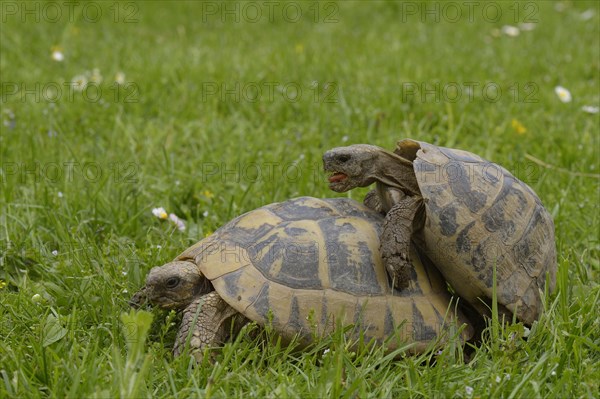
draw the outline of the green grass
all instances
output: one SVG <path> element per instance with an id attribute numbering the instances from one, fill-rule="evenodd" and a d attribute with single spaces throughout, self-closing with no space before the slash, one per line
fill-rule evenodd
<path id="1" fill-rule="evenodd" d="M 376 2 L 320 3 L 317 23 L 312 2 L 295 2 L 306 14 L 295 24 L 284 19 L 278 7 L 271 23 L 266 15 L 257 23 L 245 22 L 255 14 L 242 14 L 239 23 L 208 14 L 204 23 L 198 2 L 100 3 L 104 14 L 95 22 L 86 21 L 79 5 L 70 21 L 66 12 L 58 22 L 49 8 L 36 23 L 34 14 L 22 14 L 24 3 L 2 2 L 1 36 L 2 102 L 0 200 L 0 397 L 377 397 L 597 397 L 600 374 L 599 202 L 599 116 L 581 111 L 583 105 L 599 106 L 599 6 L 593 2 L 564 2 L 556 10 L 554 2 L 518 3 L 519 17 L 515 20 L 515 2 L 495 3 L 504 13 L 498 21 L 487 21 L 476 7 L 472 23 L 463 7 L 463 19 L 454 23 L 449 9 L 437 22 L 407 12 L 407 2 Z M 546 310 L 525 341 L 519 337 L 518 327 L 492 329 L 494 339 L 485 341 L 465 362 L 449 346 L 442 353 L 393 359 L 376 349 L 349 351 L 341 334 L 331 337 L 302 353 L 280 345 L 271 333 L 265 345 L 245 336 L 225 346 L 215 366 L 193 367 L 188 357 L 173 359 L 170 353 L 176 328 L 174 316 L 155 311 L 152 326 L 144 313 L 122 317 L 132 292 L 141 286 L 149 268 L 167 261 L 238 214 L 272 202 L 302 195 L 330 196 L 319 162 L 324 150 L 344 144 L 368 142 L 392 149 L 396 140 L 405 137 L 466 149 L 502 164 L 534 188 L 555 219 L 559 267 L 556 292 L 546 299 Z M 76 91 L 71 100 L 64 83 L 97 67 L 102 76 L 100 101 L 94 103 Z M 160 205 L 184 219 L 188 228 L 183 232 L 151 215 L 151 209 Z M 500 32 L 503 25 L 518 25 L 532 11 L 535 29 L 510 38 Z M 433 89 L 438 81 L 440 100 L 405 91 L 424 84 Z M 558 84 L 571 90 L 573 102 L 562 103 L 553 91 Z M 209 93 L 216 87 L 235 88 L 237 82 L 244 96 Z M 302 88 L 300 99 L 285 98 L 278 88 L 288 88 L 290 97 L 294 86 Z M 61 63 L 51 60 L 52 46 L 60 46 L 65 58 Z M 496 102 L 494 93 L 481 91 L 486 84 L 503 90 Z M 117 72 L 125 73 L 125 85 L 113 84 Z M 53 88 L 62 88 L 59 101 L 51 102 Z M 454 98 L 452 86 L 463 90 L 457 101 L 443 101 Z M 264 89 L 256 101 L 252 101 L 255 85 Z M 514 120 L 526 128 L 522 135 L 512 126 Z M 347 194 L 360 201 L 364 189 Z M 330 11 L 337 22 L 323 23 Z M 586 9 L 594 12 L 590 19 L 581 18 Z M 465 86 L 474 86 L 471 100 Z M 271 98 L 268 87 L 277 83 Z"/>

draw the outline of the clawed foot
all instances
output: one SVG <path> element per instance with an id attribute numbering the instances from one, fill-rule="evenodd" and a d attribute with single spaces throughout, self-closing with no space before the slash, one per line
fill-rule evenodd
<path id="1" fill-rule="evenodd" d="M 376 190 L 370 190 L 372 191 L 368 192 L 363 201 L 363 204 L 374 211 L 379 213 L 383 213 L 383 210 L 380 198 Z"/>
<path id="2" fill-rule="evenodd" d="M 225 302 L 214 290 L 213 291 L 196 299 L 183 311 L 182 323 L 174 346 L 174 355 L 178 357 L 189 344 L 190 352 L 198 362 L 202 362 L 206 353 L 210 354 L 209 361 L 214 362 L 216 354 L 212 350 L 204 351 L 208 348 L 219 347 L 228 340 L 231 335 L 235 336 L 248 321 L 248 320 Z"/>
<path id="3" fill-rule="evenodd" d="M 383 263 L 389 275 L 392 279 L 393 286 L 397 289 L 401 290 L 407 288 L 408 289 L 411 273 L 412 264 L 407 254 L 395 254 L 387 257 L 383 256 Z"/>

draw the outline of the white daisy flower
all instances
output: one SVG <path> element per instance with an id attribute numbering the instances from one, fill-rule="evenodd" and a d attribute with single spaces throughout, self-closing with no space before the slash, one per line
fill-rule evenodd
<path id="1" fill-rule="evenodd" d="M 204 216 L 202 217 L 206 217 L 205 218 L 209 216 L 209 212 L 208 211 L 204 211 L 202 215 Z"/>
<path id="2" fill-rule="evenodd" d="M 120 85 L 124 84 L 125 82 L 125 78 L 126 78 L 124 73 L 120 71 L 115 74 L 115 82 Z"/>
<path id="3" fill-rule="evenodd" d="M 568 103 L 572 101 L 572 97 L 570 91 L 567 89 L 561 86 L 556 86 L 554 90 L 556 94 L 559 98 L 561 102 L 566 103 Z"/>
<path id="4" fill-rule="evenodd" d="M 470 396 L 473 394 L 474 390 L 472 387 L 468 386 L 466 386 L 465 389 L 467 395 Z"/>
<path id="5" fill-rule="evenodd" d="M 501 28 L 501 32 L 506 35 L 511 37 L 515 37 L 519 35 L 520 34 L 520 30 L 517 27 L 509 25 L 506 25 Z"/>
<path id="6" fill-rule="evenodd" d="M 594 17 L 595 13 L 596 12 L 592 9 L 587 9 L 587 10 L 581 13 L 580 15 L 580 19 L 585 21 L 589 20 Z"/>
<path id="7" fill-rule="evenodd" d="M 43 299 L 41 295 L 39 294 L 34 294 L 31 299 L 33 303 L 40 303 Z"/>
<path id="8" fill-rule="evenodd" d="M 172 213 L 169 215 L 169 219 L 177 226 L 178 230 L 183 231 L 187 228 L 186 227 L 184 223 L 179 217 Z"/>
<path id="9" fill-rule="evenodd" d="M 158 218 L 163 220 L 168 218 L 168 215 L 164 208 L 160 207 L 159 208 L 155 208 L 152 210 L 152 214 Z"/>
<path id="10" fill-rule="evenodd" d="M 51 252 L 53 256 L 57 256 L 58 255 L 58 251 L 56 250 L 54 250 Z"/>
<path id="11" fill-rule="evenodd" d="M 64 60 L 64 56 L 63 52 L 59 49 L 54 49 L 52 52 L 51 57 L 54 61 L 58 62 L 62 62 Z"/>
<path id="12" fill-rule="evenodd" d="M 600 107 L 596 106 L 592 106 L 586 105 L 581 108 L 584 112 L 592 114 L 596 114 L 600 112 Z"/>
<path id="13" fill-rule="evenodd" d="M 95 84 L 99 84 L 102 82 L 103 78 L 98 68 L 94 68 L 90 77 L 90 82 L 97 83 Z"/>
<path id="14" fill-rule="evenodd" d="M 72 85 L 74 90 L 79 91 L 83 91 L 86 87 L 88 84 L 88 80 L 86 76 L 84 75 L 76 75 L 76 76 L 72 78 Z"/>
<path id="15" fill-rule="evenodd" d="M 57 195 L 59 198 L 63 198 L 64 194 L 63 193 L 59 191 L 57 194 Z"/>
<path id="16" fill-rule="evenodd" d="M 349 139 L 350 138 L 346 135 L 342 137 L 341 141 L 343 142 L 347 142 Z"/>
<path id="17" fill-rule="evenodd" d="M 530 31 L 534 30 L 537 26 L 537 24 L 535 23 L 520 23 L 518 26 L 521 31 Z"/>

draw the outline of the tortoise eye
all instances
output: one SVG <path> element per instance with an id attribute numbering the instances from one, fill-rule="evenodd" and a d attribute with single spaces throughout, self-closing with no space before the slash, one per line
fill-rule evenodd
<path id="1" fill-rule="evenodd" d="M 344 163 L 350 160 L 350 156 L 348 155 L 340 155 L 338 158 L 339 161 L 343 163 Z"/>
<path id="2" fill-rule="evenodd" d="M 179 284 L 180 280 L 180 278 L 178 277 L 170 277 L 166 282 L 166 287 L 169 288 L 174 288 Z"/>

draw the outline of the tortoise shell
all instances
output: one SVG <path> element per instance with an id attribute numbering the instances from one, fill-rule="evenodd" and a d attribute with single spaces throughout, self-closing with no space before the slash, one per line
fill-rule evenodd
<path id="1" fill-rule="evenodd" d="M 260 325 L 270 324 L 287 339 L 297 334 L 309 339 L 314 333 L 325 334 L 330 332 L 339 324 L 356 324 L 355 334 L 362 332 L 367 340 L 383 341 L 397 332 L 402 340 L 416 343 L 416 351 L 422 351 L 455 321 L 467 324 L 460 337 L 465 341 L 472 337 L 472 329 L 463 315 L 455 313 L 444 281 L 435 267 L 421 263 L 417 254 L 413 252 L 414 267 L 415 271 L 409 288 L 400 292 L 392 288 L 382 264 L 379 249 L 379 238 L 383 220 L 381 215 L 350 199 L 321 199 L 302 197 L 284 202 L 271 204 L 240 216 L 184 252 L 175 260 L 196 262 L 200 272 L 209 279 L 217 292 L 230 306 Z M 394 349 L 398 342 L 388 342 L 388 350 Z"/>
<path id="2" fill-rule="evenodd" d="M 425 201 L 426 219 L 422 235 L 423 245 L 419 245 L 459 295 L 481 311 L 488 314 L 491 306 L 494 265 L 497 273 L 497 300 L 501 309 L 510 315 L 516 313 L 517 318 L 530 325 L 537 318 L 542 309 L 541 296 L 546 284 L 551 293 L 555 287 L 557 265 L 553 222 L 551 216 L 531 188 L 502 167 L 469 152 L 436 146 L 427 143 L 410 140 L 403 140 L 397 143 L 396 153 L 413 161 L 413 165 L 421 193 Z"/>

